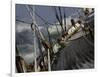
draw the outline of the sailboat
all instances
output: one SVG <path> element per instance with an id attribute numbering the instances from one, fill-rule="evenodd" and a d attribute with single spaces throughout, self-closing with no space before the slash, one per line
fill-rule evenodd
<path id="1" fill-rule="evenodd" d="M 58 12 L 57 9 L 55 8 L 54 7 L 55 15 L 59 23 L 53 25 L 57 25 L 55 27 L 55 28 L 57 32 L 59 37 L 58 36 L 53 44 L 52 42 L 49 27 L 46 28 L 48 34 L 49 40 L 47 40 L 44 36 L 44 35 L 41 31 L 38 25 L 39 24 L 36 24 L 34 16 L 36 15 L 34 8 L 35 7 L 31 8 L 32 10 L 33 8 L 33 12 L 30 11 L 30 7 L 27 4 L 26 6 L 26 10 L 27 8 L 28 12 L 32 18 L 33 22 L 28 24 L 31 24 L 30 27 L 33 32 L 34 36 L 34 56 L 35 56 L 32 64 L 31 65 L 32 67 L 28 66 L 30 65 L 24 66 L 26 65 L 23 65 L 28 63 L 20 64 L 24 67 L 28 69 L 25 70 L 27 71 L 21 71 L 18 73 L 28 72 L 30 70 L 30 72 L 45 71 L 63 70 L 79 69 L 84 68 L 82 69 L 89 68 L 93 68 L 94 66 L 94 12 L 91 12 L 88 16 L 84 17 L 84 22 L 81 24 L 84 24 L 85 28 L 85 30 L 83 31 L 79 31 L 79 29 L 76 30 L 69 35 L 65 33 L 67 33 L 69 29 L 67 28 L 66 21 L 66 15 L 65 11 L 64 13 L 61 12 L 61 8 L 59 6 L 58 8 Z M 38 57 L 37 54 L 36 43 L 38 39 L 40 54 Z M 66 40 L 63 40 L 62 37 L 64 37 L 67 36 Z M 38 15 L 44 22 L 46 21 Z M 62 41 L 62 45 L 57 42 L 61 41 L 60 42 Z M 16 20 L 20 22 L 27 23 L 22 21 Z M 47 21 L 45 25 L 49 24 L 48 23 Z M 31 69 L 28 68 L 28 67 L 33 68 Z M 59 10 L 59 15 L 58 15 L 57 11 L 58 13 Z M 15 62 L 18 63 L 19 63 L 19 61 Z M 15 66 L 18 67 L 18 65 Z M 25 63 L 24 59 L 23 60 Z M 50 24 L 52 25 L 54 24 Z M 20 67 L 19 69 L 21 69 Z M 57 26 L 58 25 L 60 26 Z M 18 68 L 17 69 L 18 71 Z"/>

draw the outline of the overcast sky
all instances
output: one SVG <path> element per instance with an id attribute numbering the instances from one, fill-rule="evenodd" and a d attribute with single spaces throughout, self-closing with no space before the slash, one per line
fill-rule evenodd
<path id="1" fill-rule="evenodd" d="M 25 23 L 19 22 L 17 20 L 16 25 L 16 39 L 19 51 L 20 51 L 20 53 L 23 57 L 27 63 L 32 63 L 32 62 L 34 59 L 34 50 L 33 47 L 34 49 L 33 41 L 33 37 L 34 39 L 32 31 L 30 27 L 30 24 L 26 24 L 28 23 L 32 23 L 32 19 L 30 15 L 29 14 L 29 13 L 26 8 L 25 5 L 21 4 L 17 4 L 16 7 L 16 19 L 18 20 L 25 21 Z M 56 20 L 57 23 L 57 20 L 55 16 L 55 13 L 52 6 L 40 6 L 36 5 L 35 7 L 35 11 L 37 14 L 48 22 L 54 24 Z M 78 9 L 80 8 L 65 7 L 61 8 L 62 10 L 62 14 L 63 12 L 63 8 L 65 9 L 66 14 L 66 18 L 71 15 L 75 13 L 77 13 L 77 9 Z M 45 29 L 42 28 L 48 25 L 43 25 L 41 24 L 44 24 L 44 20 L 43 22 L 39 17 L 35 15 L 36 21 L 38 25 L 41 25 L 42 25 L 41 28 L 42 32 L 44 31 L 44 33 L 47 33 Z M 38 51 L 37 54 L 39 54 L 39 50 L 37 47 Z M 50 28 L 53 29 L 57 29 L 55 28 Z M 32 7 L 31 5 L 30 7 Z M 54 32 L 56 32 L 55 30 Z"/>
<path id="2" fill-rule="evenodd" d="M 41 5 L 43 6 L 37 5 L 35 5 L 35 12 L 44 19 L 48 22 L 51 23 L 53 23 L 58 20 L 56 18 L 55 16 L 55 13 L 53 7 L 54 6 L 45 6 Z M 31 23 L 32 21 L 31 16 L 30 16 L 28 11 L 27 10 L 25 5 L 23 4 L 16 4 L 16 19 L 22 20 L 26 22 Z M 65 9 L 66 17 L 70 16 L 75 13 L 76 13 L 78 9 L 79 9 L 81 8 L 67 7 L 61 7 L 62 14 L 63 12 L 64 14 L 63 9 Z M 36 17 L 36 22 L 40 25 L 44 24 L 44 20 L 43 22 L 36 14 L 35 19 Z M 29 6 L 32 7 L 34 6 Z M 56 8 L 57 8 L 57 7 L 56 6 Z"/>

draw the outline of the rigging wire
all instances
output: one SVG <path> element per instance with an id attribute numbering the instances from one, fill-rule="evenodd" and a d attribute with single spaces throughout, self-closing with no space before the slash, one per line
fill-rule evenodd
<path id="1" fill-rule="evenodd" d="M 61 7 L 58 7 L 60 16 L 59 18 L 61 23 L 61 25 L 63 25 L 62 18 L 62 16 Z"/>
<path id="2" fill-rule="evenodd" d="M 41 38 L 42 38 L 42 43 L 43 41 L 45 45 L 46 44 L 48 43 L 44 42 L 45 40 L 45 39 L 39 29 L 37 24 L 35 22 L 34 24 L 34 20 L 33 22 L 34 28 L 33 29 L 34 31 L 35 29 L 34 30 L 35 27 L 39 33 Z M 50 58 L 50 52 L 49 54 L 50 50 L 49 48 L 45 49 L 48 51 L 48 70 L 51 71 L 51 67 Z M 33 17 L 30 10 L 29 9 L 28 5 L 27 8 L 29 12 L 32 17 L 33 19 Z M 35 68 L 36 68 L 36 67 L 35 66 Z"/>
<path id="3" fill-rule="evenodd" d="M 57 11 L 56 7 L 54 7 L 52 8 L 55 13 L 56 18 L 58 21 L 61 27 L 62 31 L 63 34 L 64 29 L 63 28 L 62 21 L 61 23 L 62 19 L 61 21 Z M 59 10 L 59 9 L 58 8 L 58 10 Z"/>
<path id="4" fill-rule="evenodd" d="M 49 22 L 43 18 L 35 11 L 32 11 L 45 23 L 46 24 L 53 25 L 55 25 Z M 32 10 L 31 6 L 30 9 Z"/>
<path id="5" fill-rule="evenodd" d="M 63 8 L 64 16 L 64 22 L 65 32 L 67 28 L 66 27 L 66 15 L 65 8 Z"/>
<path id="6" fill-rule="evenodd" d="M 39 26 L 45 25 L 46 24 L 46 25 L 55 25 L 55 24 L 53 24 L 45 20 L 44 18 L 41 17 L 36 11 L 33 11 L 36 14 L 36 16 L 38 16 L 44 22 L 44 24 L 40 24 Z M 31 24 L 31 23 L 25 22 L 26 21 L 18 20 L 17 18 L 16 21 L 23 22 L 23 23 L 28 23 L 28 24 Z M 31 9 L 32 10 L 32 8 L 30 7 L 28 8 L 28 12 Z M 60 24 L 56 24 L 56 25 L 60 25 Z M 31 15 L 32 16 L 32 14 Z M 29 8 L 30 8 L 30 9 Z"/>

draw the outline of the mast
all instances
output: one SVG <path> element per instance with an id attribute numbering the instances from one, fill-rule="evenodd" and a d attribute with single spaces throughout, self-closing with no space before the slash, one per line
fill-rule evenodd
<path id="1" fill-rule="evenodd" d="M 32 18 L 32 22 L 35 23 L 35 24 L 32 24 L 31 26 L 34 36 L 33 34 L 34 38 L 34 42 L 33 40 L 34 44 L 34 64 L 35 62 L 34 66 L 35 68 L 35 72 L 37 72 L 37 60 L 36 62 L 37 57 L 36 50 L 37 52 L 36 47 L 36 29 L 35 25 L 36 23 L 35 20 L 35 16 L 34 12 L 35 10 L 35 6 L 32 7 L 33 11 L 33 12 L 32 14 L 28 5 L 26 5 L 27 10 Z"/>
<path id="2" fill-rule="evenodd" d="M 35 66 L 34 64 L 35 70 L 36 73 L 37 71 L 37 57 L 36 50 L 37 52 L 36 46 L 37 48 L 36 39 L 36 29 L 34 24 L 31 26 L 33 26 L 34 32 L 33 31 L 34 35 L 34 58 Z M 33 14 L 32 19 L 33 17 L 33 22 L 36 23 L 35 18 L 34 10 L 35 12 L 35 6 L 31 6 L 33 7 Z"/>
<path id="3" fill-rule="evenodd" d="M 27 5 L 26 7 L 28 11 L 29 11 L 30 15 L 32 18 L 33 22 L 31 26 L 32 29 L 34 33 L 34 58 L 35 66 L 34 64 L 35 70 L 35 72 L 38 71 L 37 68 L 37 59 L 36 50 L 37 52 L 36 45 L 37 47 L 36 43 L 37 45 L 36 40 L 36 30 L 38 32 L 40 37 L 42 41 L 42 43 L 44 47 L 48 53 L 48 70 L 50 71 L 51 70 L 50 57 L 50 48 L 47 46 L 49 46 L 47 41 L 45 39 L 43 35 L 39 29 L 38 25 L 36 23 L 35 18 L 35 14 L 34 10 L 35 12 L 35 7 L 34 6 L 32 7 L 33 11 L 33 13 L 31 13 L 30 9 Z"/>

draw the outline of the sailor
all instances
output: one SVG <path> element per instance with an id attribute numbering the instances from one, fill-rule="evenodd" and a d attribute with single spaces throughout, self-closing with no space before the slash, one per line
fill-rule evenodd
<path id="1" fill-rule="evenodd" d="M 65 41 L 66 41 L 67 34 L 68 35 L 69 35 L 75 31 L 75 23 L 74 19 L 71 19 L 71 23 L 72 27 L 66 32 L 65 31 L 59 39 L 58 37 L 58 42 Z"/>
<path id="2" fill-rule="evenodd" d="M 72 27 L 68 30 L 68 35 L 69 35 L 75 31 L 75 23 L 74 19 L 71 19 L 71 23 Z"/>
<path id="3" fill-rule="evenodd" d="M 67 33 L 69 34 L 66 36 L 66 40 L 67 40 L 73 36 L 71 35 L 73 35 L 78 32 L 82 30 L 84 26 L 81 21 L 82 20 L 78 20 L 76 23 L 73 18 L 72 20 L 71 18 L 72 27 L 69 29 Z"/>
<path id="4" fill-rule="evenodd" d="M 77 28 L 81 28 L 77 31 L 79 31 L 84 28 L 84 24 L 82 24 L 81 20 L 78 20 L 76 24 L 75 25 L 76 30 Z"/>
<path id="5" fill-rule="evenodd" d="M 53 46 L 55 47 L 53 48 L 56 54 L 60 49 L 61 49 L 65 47 L 66 46 L 68 42 L 65 41 L 70 38 L 74 33 L 82 30 L 83 27 L 84 29 L 84 26 L 81 21 L 82 20 L 79 20 L 75 23 L 74 19 L 71 19 L 71 21 L 72 27 L 67 31 L 69 32 L 65 32 L 61 37 L 57 39 L 57 44 Z"/>
<path id="6" fill-rule="evenodd" d="M 84 26 L 80 20 L 79 20 L 75 23 L 74 19 L 71 19 L 71 21 L 72 27 L 67 31 L 69 32 L 64 33 L 61 37 L 57 39 L 59 45 L 61 45 L 61 47 L 65 47 L 66 45 L 66 40 L 70 38 L 74 33 L 75 35 L 75 32 L 77 32 L 81 30 L 81 26 L 83 29 Z"/>

